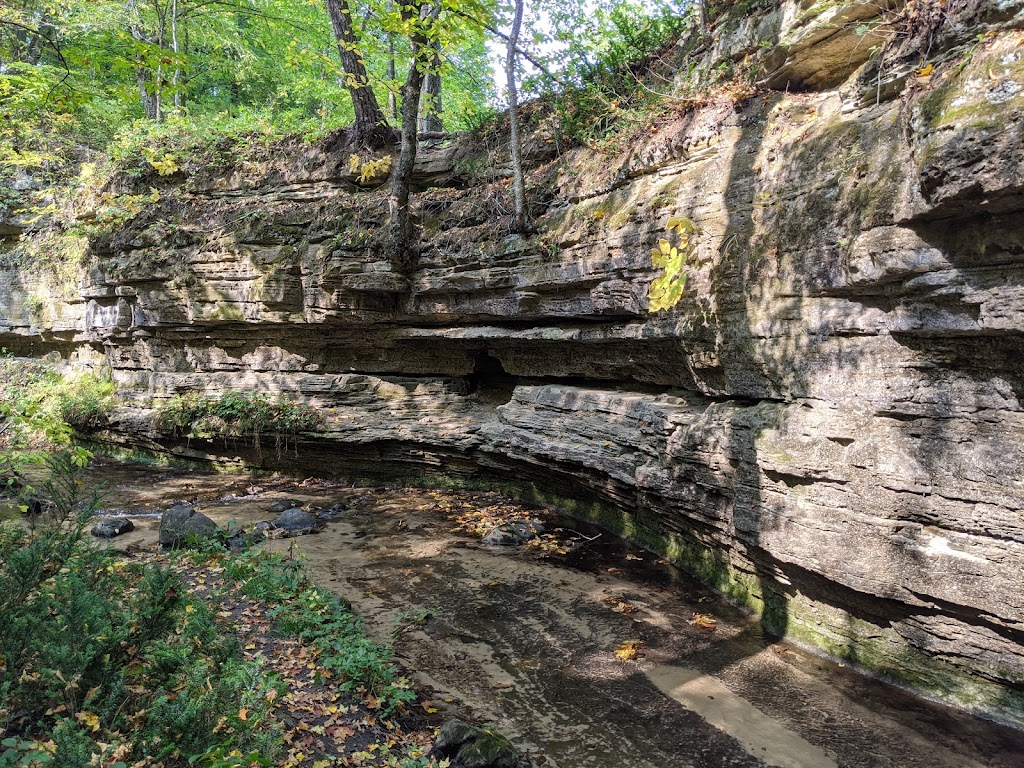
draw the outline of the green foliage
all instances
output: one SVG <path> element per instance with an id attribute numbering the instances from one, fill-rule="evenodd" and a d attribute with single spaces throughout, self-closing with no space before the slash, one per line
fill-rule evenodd
<path id="1" fill-rule="evenodd" d="M 653 312 L 666 310 L 675 306 L 682 298 L 687 276 L 685 269 L 688 259 L 694 252 L 700 231 L 696 224 L 686 217 L 671 217 L 666 228 L 677 235 L 677 245 L 672 245 L 667 239 L 660 239 L 658 248 L 651 251 L 653 265 L 662 269 L 662 273 L 652 281 L 649 292 L 649 310 Z"/>
<path id="2" fill-rule="evenodd" d="M 84 464 L 91 455 L 87 450 L 73 446 L 72 441 L 75 430 L 85 432 L 104 426 L 114 405 L 115 387 L 107 377 L 91 372 L 61 374 L 44 362 L 20 360 L 8 357 L 0 357 L 0 483 L 4 475 L 12 476 L 21 465 L 42 458 L 41 450 L 58 448 L 71 451 L 79 464 Z"/>
<path id="3" fill-rule="evenodd" d="M 315 587 L 301 564 L 264 551 L 251 550 L 225 561 L 225 576 L 240 583 L 242 593 L 272 605 L 269 614 L 274 618 L 276 630 L 285 635 L 301 637 L 318 651 L 319 675 L 327 673 L 348 690 L 359 688 L 380 700 L 381 713 L 387 715 L 415 698 L 408 680 L 400 676 L 392 661 L 391 648 L 369 639 L 362 624 L 344 601 Z"/>
<path id="4" fill-rule="evenodd" d="M 268 126 L 276 137 L 290 133 L 319 135 L 352 122 L 353 111 L 323 0 L 220 0 L 152 0 L 143 4 L 118 0 L 72 0 L 58 4 L 45 0 L 22 0 L 0 5 L 0 115 L 0 179 L 19 170 L 42 176 L 68 176 L 87 149 L 102 149 L 138 124 L 172 123 L 177 134 L 221 128 L 224 134 L 256 133 Z M 482 31 L 451 12 L 455 7 L 487 15 L 483 5 L 472 0 L 446 4 L 447 22 L 430 33 L 442 41 L 446 54 L 442 66 L 452 129 L 472 126 L 494 97 Z M 408 69 L 408 23 L 401 18 L 401 4 L 378 1 L 353 18 L 374 90 L 381 101 L 401 83 L 385 79 L 390 43 L 399 73 Z M 164 148 L 156 147 L 158 162 L 163 162 Z M 189 157 L 174 155 L 176 166 Z"/>
<path id="5" fill-rule="evenodd" d="M 5 523 L 0 536 L 0 705 L 0 727 L 13 738 L 4 742 L 0 766 L 83 766 L 102 756 L 104 766 L 145 757 L 179 759 L 217 749 L 272 752 L 275 733 L 261 723 L 268 706 L 269 685 L 255 663 L 241 661 L 235 637 L 218 626 L 206 604 L 189 596 L 176 575 L 164 568 L 117 559 L 107 550 L 91 546 L 83 537 L 97 499 L 81 497 L 81 485 L 74 462 L 65 456 L 51 462 L 52 476 L 42 490 L 55 511 L 49 524 L 33 534 Z M 244 707 L 250 711 L 247 719 L 229 716 Z"/>
<path id="6" fill-rule="evenodd" d="M 631 0 L 599 0 L 595 4 L 561 3 L 545 8 L 553 23 L 550 45 L 560 50 L 558 73 L 561 83 L 552 83 L 545 73 L 524 80 L 524 91 L 539 94 L 554 90 L 553 101 L 562 134 L 571 141 L 586 144 L 599 143 L 613 136 L 625 126 L 645 123 L 661 101 L 660 96 L 641 82 L 658 55 L 694 25 L 693 2 L 635 2 Z"/>
<path id="7" fill-rule="evenodd" d="M 63 422 L 77 431 L 83 432 L 97 429 L 105 425 L 114 402 L 115 388 L 112 380 L 92 372 L 87 372 L 74 376 L 65 376 L 52 395 L 55 400 L 56 413 Z"/>
<path id="8" fill-rule="evenodd" d="M 154 426 L 178 436 L 208 439 L 212 437 L 240 437 L 250 439 L 255 448 L 260 449 L 262 436 L 272 436 L 279 453 L 288 448 L 288 442 L 301 432 L 315 431 L 323 425 L 323 417 L 311 407 L 289 401 L 281 397 L 273 401 L 266 395 L 232 391 L 215 398 L 206 397 L 193 393 L 176 396 L 155 415 Z"/>

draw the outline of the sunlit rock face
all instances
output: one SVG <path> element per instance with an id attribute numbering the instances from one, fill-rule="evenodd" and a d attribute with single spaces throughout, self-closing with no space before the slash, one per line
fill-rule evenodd
<path id="1" fill-rule="evenodd" d="M 876 4 L 789 4 L 723 25 L 706 56 L 762 56 L 765 90 L 739 103 L 724 96 L 660 122 L 607 154 L 580 148 L 560 155 L 542 120 L 527 145 L 538 235 L 509 235 L 511 203 L 500 153 L 472 136 L 423 150 L 418 175 L 419 268 L 409 276 L 393 272 L 377 237 L 386 216 L 385 191 L 357 188 L 344 146 L 295 149 L 252 169 L 189 177 L 154 208 L 92 247 L 96 255 L 72 301 L 40 305 L 38 277 L 9 268 L 0 284 L 0 343 L 16 354 L 60 353 L 110 365 L 122 401 L 105 441 L 199 458 L 359 476 L 489 482 L 560 503 L 664 553 L 753 610 L 776 632 L 966 708 L 1024 725 L 1024 53 L 1020 2 L 978 3 L 928 35 L 933 72 L 924 76 L 913 41 L 875 52 L 849 31 L 873 20 Z M 216 441 L 176 442 L 153 428 L 152 413 L 177 392 L 239 389 L 283 394 L 318 406 L 326 416 L 325 430 L 298 441 L 298 455 Z M 691 217 L 702 229 L 683 300 L 671 311 L 649 314 L 650 252 L 676 214 Z"/>

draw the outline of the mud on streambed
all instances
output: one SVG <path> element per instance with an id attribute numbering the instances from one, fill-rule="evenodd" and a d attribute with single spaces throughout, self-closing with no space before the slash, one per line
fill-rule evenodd
<path id="1" fill-rule="evenodd" d="M 113 546 L 156 543 L 159 519 L 154 514 L 175 500 L 197 500 L 197 507 L 220 524 L 245 526 L 274 517 L 269 506 L 288 498 L 322 509 L 341 502 L 350 508 L 318 535 L 264 542 L 265 548 L 302 554 L 317 582 L 349 600 L 377 639 L 393 643 L 397 657 L 441 713 L 489 723 L 530 754 L 534 765 L 562 768 L 664 768 L 771 765 L 788 768 L 1020 766 L 1024 761 L 1024 734 L 929 703 L 762 635 L 759 624 L 654 555 L 548 510 L 519 505 L 496 494 L 343 485 L 329 482 L 244 477 L 128 464 L 98 464 L 89 469 L 89 483 L 106 485 L 105 507 L 130 513 L 137 530 L 114 540 Z M 540 519 L 551 533 L 536 547 L 490 547 L 475 533 L 509 516 Z"/>

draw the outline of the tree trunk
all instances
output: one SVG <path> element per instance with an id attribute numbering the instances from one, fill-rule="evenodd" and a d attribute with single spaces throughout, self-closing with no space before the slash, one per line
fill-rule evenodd
<path id="1" fill-rule="evenodd" d="M 150 91 L 149 86 L 151 71 L 138 66 L 135 70 L 136 79 L 140 95 L 141 102 L 147 118 L 154 120 L 159 120 L 159 107 L 155 94 Z"/>
<path id="2" fill-rule="evenodd" d="M 513 230 L 521 234 L 527 230 L 527 224 L 524 177 L 518 115 L 516 71 L 516 50 L 523 12 L 523 0 L 515 0 L 515 12 L 508 40 L 505 65 L 509 105 L 510 139 L 510 149 L 513 172 L 513 187 L 515 208 Z"/>
<path id="3" fill-rule="evenodd" d="M 436 40 L 431 42 L 430 46 L 434 52 L 430 67 L 423 80 L 420 108 L 419 132 L 424 135 L 442 133 L 444 129 L 442 117 L 443 108 L 441 96 L 442 88 L 440 42 Z"/>
<path id="4" fill-rule="evenodd" d="M 388 99 L 388 112 L 391 118 L 397 121 L 400 117 L 397 101 L 397 97 L 392 85 L 396 77 L 396 51 L 395 46 L 394 33 L 389 31 L 387 34 L 388 58 L 387 71 L 387 77 L 389 82 Z M 393 11 L 393 7 L 394 0 L 388 0 L 387 6 L 387 10 L 389 14 Z"/>
<path id="5" fill-rule="evenodd" d="M 397 165 L 392 174 L 391 198 L 389 202 L 391 236 L 393 248 L 392 262 L 398 272 L 409 273 L 415 268 L 417 257 L 413 247 L 414 233 L 409 209 L 411 180 L 417 152 L 417 131 L 419 96 L 423 77 L 418 67 L 414 47 L 414 55 L 403 90 L 401 112 L 402 120 L 401 148 Z"/>
<path id="6" fill-rule="evenodd" d="M 177 29 L 178 11 L 177 0 L 172 0 L 171 15 L 171 28 L 172 50 L 175 55 L 175 68 L 172 82 L 173 88 L 173 104 L 176 110 L 182 106 L 182 102 L 180 90 L 180 78 L 181 72 L 178 60 L 179 48 Z"/>
<path id="7" fill-rule="evenodd" d="M 140 95 L 141 102 L 147 118 L 158 121 L 161 119 L 161 112 L 159 94 L 159 78 L 161 73 L 159 67 L 155 72 L 150 68 L 144 65 L 145 61 L 140 58 L 139 65 L 135 67 L 136 80 Z M 150 45 L 154 44 L 154 40 L 148 38 L 141 27 L 133 23 L 129 28 L 129 32 L 136 41 Z M 129 5 L 130 10 L 138 13 L 133 1 Z"/>
<path id="8" fill-rule="evenodd" d="M 348 0 L 325 0 L 336 39 L 343 69 L 346 74 L 346 86 L 351 96 L 355 114 L 354 137 L 356 143 L 377 147 L 383 145 L 391 140 L 391 133 L 371 87 L 362 57 L 358 49 L 359 42 L 354 30 Z"/>
<path id="9" fill-rule="evenodd" d="M 387 77 L 390 82 L 394 82 L 396 75 L 396 69 L 395 50 L 394 43 L 389 33 L 388 51 L 389 55 L 387 70 Z M 393 89 L 389 87 L 388 98 L 388 110 L 392 119 L 398 120 L 400 116 L 396 94 Z"/>
<path id="10" fill-rule="evenodd" d="M 391 261 L 396 271 L 406 274 L 414 270 L 418 259 L 414 244 L 415 235 L 410 209 L 410 197 L 411 179 L 417 152 L 417 129 L 420 93 L 423 79 L 421 68 L 424 48 L 430 44 L 424 28 L 412 23 L 413 31 L 410 36 L 412 55 L 409 70 L 402 94 L 402 123 L 401 148 L 397 165 L 392 174 L 391 196 L 389 202 L 391 243 L 392 247 Z M 436 20 L 441 4 L 438 0 L 424 20 L 420 5 L 403 6 L 403 17 L 407 22 L 417 19 L 423 21 Z"/>

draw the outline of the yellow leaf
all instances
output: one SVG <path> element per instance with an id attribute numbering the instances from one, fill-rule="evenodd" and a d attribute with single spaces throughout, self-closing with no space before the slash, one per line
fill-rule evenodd
<path id="1" fill-rule="evenodd" d="M 618 646 L 612 653 L 623 662 L 632 661 L 643 655 L 642 651 L 645 645 L 642 641 L 625 641 Z"/>
<path id="2" fill-rule="evenodd" d="M 99 719 L 98 715 L 86 711 L 77 713 L 76 718 L 82 723 L 87 726 L 94 732 L 100 729 Z"/>
<path id="3" fill-rule="evenodd" d="M 248 708 L 241 708 L 238 713 L 238 718 L 243 721 L 247 720 L 248 712 Z"/>
<path id="4" fill-rule="evenodd" d="M 927 77 L 931 75 L 934 69 L 934 65 L 929 62 L 923 67 L 916 71 L 916 75 L 919 77 Z"/>
<path id="5" fill-rule="evenodd" d="M 695 613 L 693 615 L 692 623 L 697 626 L 704 628 L 713 630 L 717 628 L 717 620 L 713 617 L 707 614 Z"/>
<path id="6" fill-rule="evenodd" d="M 350 161 L 349 170 L 351 174 L 355 174 L 359 171 L 361 163 L 359 156 L 353 153 L 350 157 Z"/>

